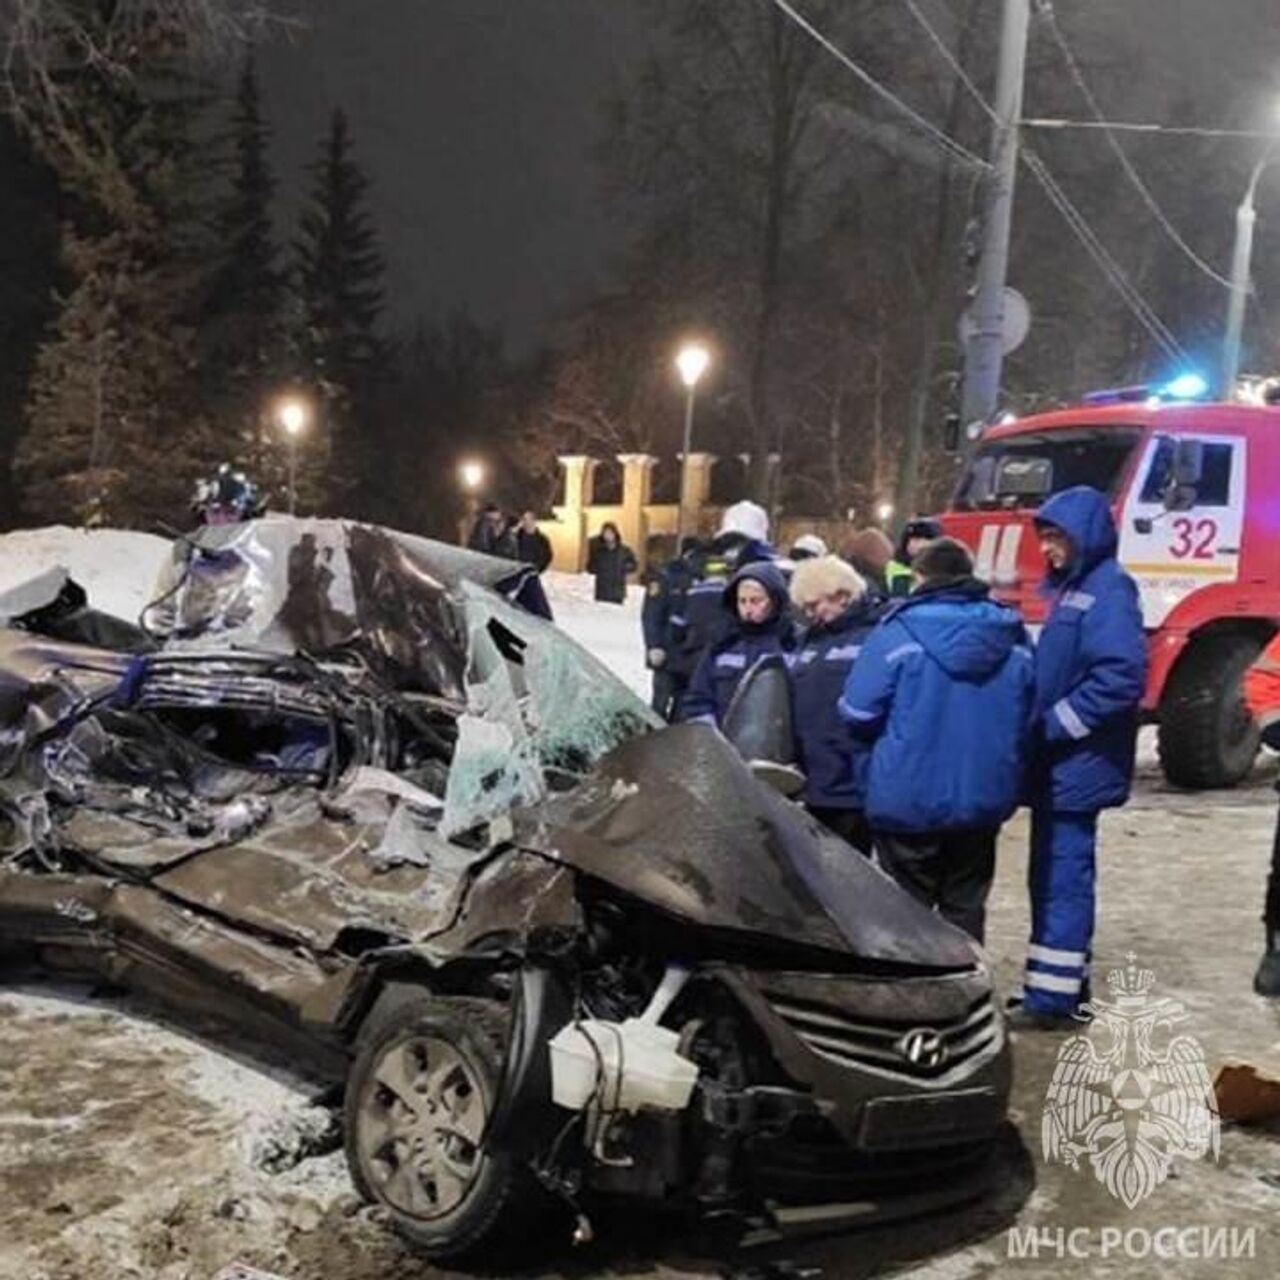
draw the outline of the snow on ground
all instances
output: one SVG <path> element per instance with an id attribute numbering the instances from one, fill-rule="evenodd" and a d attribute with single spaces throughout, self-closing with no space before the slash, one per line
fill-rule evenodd
<path id="1" fill-rule="evenodd" d="M 245 1046 L 193 1036 L 136 998 L 114 999 L 73 986 L 39 983 L 0 992 L 0 1280 L 209 1280 L 232 1261 L 250 1264 L 291 1280 L 415 1280 L 444 1274 L 424 1266 L 352 1195 L 340 1152 L 309 1156 L 289 1168 L 289 1146 L 313 1133 L 315 1084 L 302 1071 L 250 1062 Z M 1159 993 L 1182 1000 L 1211 1065 L 1223 1059 L 1279 1060 L 1277 1011 L 1249 991 L 1261 939 L 1257 923 L 1275 814 L 1268 762 L 1249 785 L 1229 794 L 1177 795 L 1158 777 L 1147 738 L 1134 801 L 1102 823 L 1098 972 L 1117 967 L 1132 949 L 1158 974 Z M 1132 1212 L 1106 1196 L 1088 1172 L 1045 1166 L 1039 1159 L 1041 1117 L 1061 1038 L 1018 1036 L 1011 1117 L 1021 1132 L 1000 1201 L 923 1222 L 842 1236 L 786 1254 L 842 1280 L 862 1280 L 891 1271 L 921 1280 L 983 1280 L 1009 1274 L 1007 1226 L 1050 1235 L 1076 1229 L 1224 1228 L 1257 1232 L 1257 1257 L 1183 1266 L 1185 1275 L 1269 1280 L 1277 1274 L 1273 1224 L 1280 1202 L 1276 1137 L 1266 1129 L 1227 1128 L 1220 1163 L 1183 1161 L 1165 1186 Z M 0 536 L 0 590 L 61 562 L 85 585 L 96 606 L 132 618 L 145 602 L 167 544 L 148 535 L 47 529 Z M 589 578 L 550 573 L 545 584 L 561 624 L 637 689 L 645 687 L 636 592 L 623 607 L 595 604 Z M 596 1249 L 567 1263 L 567 1274 L 672 1280 L 726 1274 L 722 1259 L 689 1258 L 679 1240 L 637 1213 L 638 1244 L 619 1244 L 604 1223 Z M 1016 988 L 1025 949 L 1027 822 L 1020 814 L 1003 834 L 988 928 L 988 955 L 1002 993 Z M 1092 1274 L 1147 1280 L 1169 1274 L 1169 1262 L 1154 1257 L 1092 1266 Z M 1040 1280 L 1077 1280 L 1090 1266 L 1043 1256 L 1031 1266 Z"/>
<path id="2" fill-rule="evenodd" d="M 641 587 L 631 587 L 625 604 L 619 605 L 596 602 L 593 598 L 593 581 L 590 576 L 551 572 L 543 576 L 544 585 L 558 625 L 647 701 L 651 690 L 651 678 L 646 668 L 640 618 L 644 592 Z"/>

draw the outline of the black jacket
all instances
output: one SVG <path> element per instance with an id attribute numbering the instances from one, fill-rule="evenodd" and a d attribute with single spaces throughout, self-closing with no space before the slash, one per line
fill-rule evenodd
<path id="1" fill-rule="evenodd" d="M 553 553 L 550 541 L 542 531 L 535 528 L 531 533 L 518 528 L 515 535 L 517 557 L 521 562 L 532 565 L 540 574 L 550 567 L 553 557 Z"/>
<path id="2" fill-rule="evenodd" d="M 610 547 L 598 536 L 590 539 L 587 569 L 595 578 L 595 600 L 622 604 L 626 597 L 627 576 L 636 570 L 637 564 L 634 555 L 630 549 L 620 542 Z"/>
<path id="3" fill-rule="evenodd" d="M 468 541 L 469 549 L 489 555 L 513 560 L 517 558 L 516 541 L 512 530 L 508 527 L 498 530 L 482 517 L 477 520 L 472 529 Z"/>

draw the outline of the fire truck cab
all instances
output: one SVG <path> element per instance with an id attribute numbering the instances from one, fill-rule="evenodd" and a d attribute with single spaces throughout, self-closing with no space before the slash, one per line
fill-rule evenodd
<path id="1" fill-rule="evenodd" d="M 1158 725 L 1160 761 L 1167 779 L 1175 785 L 1194 789 L 1235 785 L 1249 773 L 1259 748 L 1259 736 L 1243 704 L 1242 675 L 1280 625 L 1280 409 L 1246 404 L 1170 403 L 1135 389 L 1090 398 L 1083 406 L 1002 423 L 986 430 L 942 519 L 946 531 L 971 547 L 979 575 L 991 583 L 997 596 L 1018 607 L 1033 626 L 1044 618 L 1048 602 L 1039 590 L 1045 569 L 1031 521 L 1036 508 L 1052 494 L 1083 483 L 1110 496 L 1120 537 L 1120 560 L 1138 584 L 1150 648 L 1150 673 L 1143 711 Z"/>

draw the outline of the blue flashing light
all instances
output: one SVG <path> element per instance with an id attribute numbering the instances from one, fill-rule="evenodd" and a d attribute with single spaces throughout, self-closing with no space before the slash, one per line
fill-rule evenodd
<path id="1" fill-rule="evenodd" d="M 1209 386 L 1207 380 L 1197 372 L 1186 372 L 1173 379 L 1159 390 L 1159 395 L 1163 398 L 1178 400 L 1197 400 L 1208 394 Z"/>
<path id="2" fill-rule="evenodd" d="M 1083 404 L 1095 406 L 1113 404 L 1170 401 L 1192 401 L 1201 399 L 1209 393 L 1209 384 L 1203 376 L 1195 372 L 1186 372 L 1160 386 L 1140 385 L 1094 391 L 1083 396 Z"/>

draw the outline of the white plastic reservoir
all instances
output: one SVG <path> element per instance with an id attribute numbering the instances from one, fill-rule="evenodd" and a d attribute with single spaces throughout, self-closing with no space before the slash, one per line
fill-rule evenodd
<path id="1" fill-rule="evenodd" d="M 553 1099 L 556 1104 L 577 1111 L 589 1106 L 605 1113 L 619 1110 L 633 1112 L 646 1108 L 680 1111 L 688 1104 L 699 1071 L 695 1064 L 677 1053 L 679 1033 L 637 1017 L 619 1023 L 587 1019 L 565 1026 L 550 1042 Z"/>

